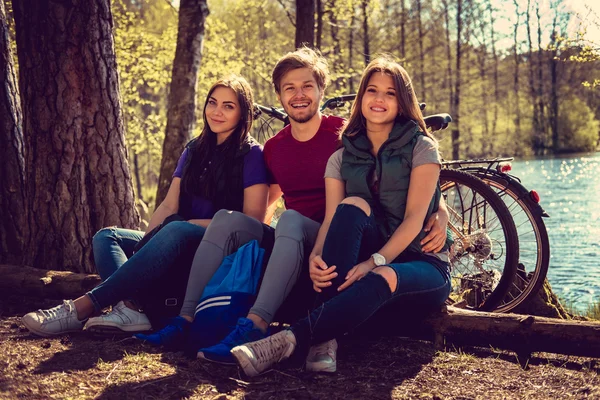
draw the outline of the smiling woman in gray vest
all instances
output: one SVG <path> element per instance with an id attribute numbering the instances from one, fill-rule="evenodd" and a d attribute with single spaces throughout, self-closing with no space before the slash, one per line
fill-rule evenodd
<path id="1" fill-rule="evenodd" d="M 441 195 L 438 182 L 441 163 L 436 141 L 427 131 L 410 78 L 404 69 L 391 58 L 381 57 L 371 62 L 363 74 L 357 97 L 342 135 L 343 147 L 331 156 L 326 171 L 326 216 L 310 260 L 310 274 L 314 288 L 320 295 L 322 304 L 307 317 L 297 322 L 289 329 L 262 340 L 235 347 L 231 352 L 248 376 L 256 376 L 274 364 L 295 354 L 303 356 L 312 345 L 331 341 L 363 323 L 382 307 L 389 307 L 399 315 L 408 310 L 426 312 L 442 305 L 450 293 L 450 283 L 447 244 L 437 253 L 423 253 L 420 246 L 425 222 L 438 207 Z"/>

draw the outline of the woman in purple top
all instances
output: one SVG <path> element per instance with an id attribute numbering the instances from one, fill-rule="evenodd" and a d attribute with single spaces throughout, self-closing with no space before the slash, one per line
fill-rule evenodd
<path id="1" fill-rule="evenodd" d="M 88 318 L 110 305 L 114 305 L 110 314 L 88 320 L 88 328 L 112 329 L 128 332 L 150 330 L 152 324 L 133 302 L 123 299 L 134 299 L 139 292 L 164 276 L 175 260 L 190 262 L 214 214 L 220 209 L 237 210 L 262 222 L 266 213 L 268 189 L 266 172 L 261 147 L 249 134 L 253 118 L 253 94 L 246 79 L 236 76 L 230 76 L 216 82 L 209 90 L 203 112 L 204 127 L 200 135 L 188 144 L 180 158 L 166 198 L 155 210 L 146 232 L 149 232 L 163 223 L 167 217 L 177 214 L 180 220 L 166 224 L 143 246 L 134 253 L 134 249 L 144 236 L 144 232 L 111 227 L 103 229 L 96 234 L 93 241 L 95 262 L 103 282 L 85 295 L 75 300 L 64 300 L 62 304 L 51 309 L 32 312 L 22 318 L 23 324 L 32 332 L 41 336 L 50 336 L 83 329 Z"/>

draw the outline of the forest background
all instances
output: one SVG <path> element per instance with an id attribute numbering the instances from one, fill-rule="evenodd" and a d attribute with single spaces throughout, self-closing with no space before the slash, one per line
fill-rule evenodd
<path id="1" fill-rule="evenodd" d="M 591 8 L 576 15 L 565 0 L 231 0 L 181 0 L 181 4 L 167 0 L 96 0 L 61 3 L 48 0 L 3 1 L 2 20 L 3 113 L 3 147 L 0 219 L 0 262 L 92 273 L 91 236 L 102 227 L 112 225 L 136 228 L 140 220 L 133 206 L 136 198 L 152 207 L 163 197 L 183 145 L 201 130 L 203 101 L 209 86 L 227 72 L 241 74 L 251 82 L 258 104 L 279 106 L 269 76 L 278 58 L 304 43 L 319 49 L 330 63 L 332 81 L 325 97 L 355 92 L 362 70 L 372 57 L 385 52 L 399 59 L 412 77 L 419 100 L 427 103 L 426 114 L 449 112 L 454 120 L 450 128 L 439 136 L 442 155 L 447 159 L 489 156 L 526 156 L 597 150 L 600 130 L 600 48 L 585 31 L 586 26 L 598 27 L 598 17 Z M 256 122 L 254 135 L 264 142 L 266 137 Z"/>
<path id="2" fill-rule="evenodd" d="M 362 70 L 373 55 L 387 53 L 399 58 L 411 75 L 420 101 L 427 103 L 426 113 L 449 112 L 459 124 L 460 137 L 452 137 L 451 131 L 439 135 L 441 150 L 446 159 L 470 158 L 488 156 L 519 156 L 596 150 L 600 132 L 600 97 L 596 86 L 600 79 L 600 63 L 597 58 L 598 45 L 585 39 L 584 26 L 577 23 L 598 17 L 591 12 L 577 15 L 568 9 L 564 1 L 418 0 L 320 0 L 316 3 L 314 46 L 320 49 L 330 63 L 332 82 L 325 97 L 355 92 Z M 137 1 L 115 0 L 114 5 L 116 53 L 121 82 L 127 138 L 138 196 L 148 203 L 153 203 L 166 125 L 167 95 L 177 34 L 177 10 L 165 1 Z M 226 71 L 241 74 L 251 82 L 258 104 L 279 106 L 271 84 L 270 73 L 278 58 L 295 48 L 295 2 L 290 0 L 211 0 L 209 6 L 198 92 L 199 98 L 198 117 L 207 88 Z M 196 133 L 201 129 L 202 118 L 198 118 Z M 506 29 L 498 30 L 498 20 Z"/>

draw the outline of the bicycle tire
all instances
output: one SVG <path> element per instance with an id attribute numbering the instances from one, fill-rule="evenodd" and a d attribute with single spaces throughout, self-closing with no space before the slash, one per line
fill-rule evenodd
<path id="1" fill-rule="evenodd" d="M 449 226 L 453 233 L 455 242 L 451 251 L 451 264 L 452 292 L 451 299 L 456 302 L 463 302 L 467 308 L 484 311 L 495 311 L 497 306 L 501 303 L 510 288 L 516 273 L 519 253 L 519 247 L 516 227 L 504 202 L 492 188 L 475 176 L 465 172 L 449 169 L 442 169 L 440 175 L 440 184 L 449 212 Z"/>
<path id="2" fill-rule="evenodd" d="M 505 177 L 484 171 L 468 171 L 480 178 L 494 190 L 503 200 L 510 212 L 517 229 L 519 244 L 519 260 L 514 281 L 506 296 L 498 306 L 496 312 L 510 312 L 536 295 L 543 284 L 548 271 L 550 259 L 550 245 L 547 230 L 538 205 L 532 201 L 527 190 L 519 183 L 514 181 L 509 177 Z"/>

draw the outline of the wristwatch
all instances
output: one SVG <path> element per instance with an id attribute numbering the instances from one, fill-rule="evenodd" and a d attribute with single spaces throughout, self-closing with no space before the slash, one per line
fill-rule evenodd
<path id="1" fill-rule="evenodd" d="M 386 258 L 382 255 L 378 253 L 375 253 L 371 255 L 371 258 L 373 258 L 374 264 L 377 266 L 379 266 L 387 264 Z"/>

